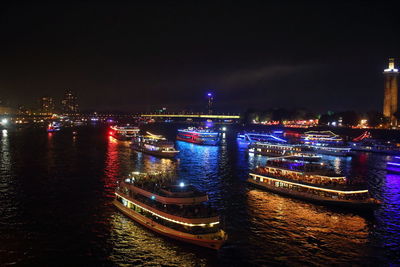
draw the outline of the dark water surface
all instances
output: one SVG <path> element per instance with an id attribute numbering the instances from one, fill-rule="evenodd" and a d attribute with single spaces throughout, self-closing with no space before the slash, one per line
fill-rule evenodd
<path id="1" fill-rule="evenodd" d="M 362 215 L 334 210 L 251 188 L 245 182 L 249 169 L 266 161 L 264 157 L 247 155 L 245 145 L 237 143 L 232 134 L 228 134 L 227 144 L 219 147 L 204 147 L 177 141 L 177 147 L 181 152 L 177 160 L 161 159 L 131 151 L 127 142 L 119 142 L 107 136 L 105 128 L 79 128 L 75 138 L 69 129 L 53 134 L 48 134 L 41 129 L 30 129 L 1 132 L 0 139 L 0 266 L 129 266 L 133 265 L 156 266 L 195 266 L 222 265 L 231 266 L 284 264 L 289 265 L 400 265 L 400 176 L 386 173 L 386 161 L 392 157 L 365 153 L 360 153 L 351 158 L 324 157 L 324 161 L 347 174 L 362 176 L 367 181 L 374 196 L 385 203 L 371 215 Z M 138 225 L 114 209 L 111 203 L 116 182 L 131 171 L 161 170 L 177 172 L 178 179 L 187 181 L 208 192 L 212 203 L 220 212 L 229 240 L 220 251 L 216 252 L 163 238 Z M 174 135 L 170 130 L 165 130 L 167 135 Z"/>

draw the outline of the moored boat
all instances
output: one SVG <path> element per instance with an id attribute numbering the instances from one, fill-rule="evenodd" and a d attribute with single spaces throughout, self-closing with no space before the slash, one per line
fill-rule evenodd
<path id="1" fill-rule="evenodd" d="M 208 195 L 198 190 L 194 186 L 186 185 L 182 182 L 176 184 L 170 181 L 165 182 L 160 180 L 158 174 L 133 173 L 130 177 L 119 183 L 115 193 L 116 197 L 113 203 L 119 210 L 133 220 L 153 231 L 165 236 L 181 241 L 213 249 L 219 249 L 226 240 L 228 235 L 220 228 L 220 220 L 218 215 L 215 210 L 205 203 L 208 199 Z"/>
<path id="2" fill-rule="evenodd" d="M 180 151 L 176 150 L 173 142 L 169 141 L 164 137 L 160 135 L 155 135 L 151 133 L 147 132 L 147 135 L 137 135 L 132 139 L 131 144 L 132 149 L 136 151 L 146 153 L 154 156 L 170 158 L 176 156 Z"/>
<path id="3" fill-rule="evenodd" d="M 327 168 L 321 163 L 300 162 L 286 159 L 280 159 L 278 160 L 272 160 L 268 161 L 265 167 L 258 167 L 250 173 L 250 177 L 247 181 L 256 186 L 270 191 L 321 204 L 364 209 L 368 209 L 381 203 L 370 196 L 368 189 L 358 184 L 351 184 L 345 176 L 339 175 Z"/>

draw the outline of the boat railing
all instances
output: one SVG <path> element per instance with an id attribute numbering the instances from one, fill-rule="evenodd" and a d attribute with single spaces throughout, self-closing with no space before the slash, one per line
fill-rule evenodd
<path id="1" fill-rule="evenodd" d="M 172 198 L 185 198 L 202 197 L 207 196 L 207 194 L 200 191 L 196 190 L 188 185 L 187 186 L 188 190 L 190 190 L 190 194 L 174 194 L 173 192 L 169 193 L 164 189 L 163 188 L 161 184 L 156 184 L 152 182 L 134 181 L 136 182 L 133 182 L 127 183 L 134 186 L 138 188 L 149 192 L 150 193 L 165 197 Z"/>
<path id="2" fill-rule="evenodd" d="M 168 214 L 184 218 L 191 219 L 199 219 L 212 218 L 219 217 L 217 212 L 211 206 L 203 204 L 199 204 L 187 206 L 171 205 L 165 205 L 152 199 L 136 193 L 129 190 L 128 192 L 124 192 L 120 190 L 119 192 L 125 194 L 141 203 L 142 203 L 155 209 Z"/>
<path id="3" fill-rule="evenodd" d="M 322 185 L 332 187 L 342 187 L 348 184 L 346 178 L 342 176 L 332 177 L 324 177 L 320 175 L 307 174 L 295 173 L 290 173 L 275 169 L 271 170 L 267 168 L 262 168 L 260 167 L 254 171 L 257 173 L 267 175 L 281 179 L 281 178 L 291 180 L 293 180 L 312 185 Z"/>

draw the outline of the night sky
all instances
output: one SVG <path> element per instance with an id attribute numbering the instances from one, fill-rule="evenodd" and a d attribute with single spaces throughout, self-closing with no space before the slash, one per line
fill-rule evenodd
<path id="1" fill-rule="evenodd" d="M 357 109 L 364 111 L 373 109 L 381 110 L 383 94 L 383 70 L 387 65 L 387 57 L 395 57 L 400 64 L 399 51 L 400 47 L 399 8 L 388 4 L 369 4 L 358 2 L 331 5 L 321 2 L 305 4 L 264 4 L 248 1 L 241 4 L 218 1 L 212 4 L 201 1 L 163 2 L 146 1 L 146 4 L 109 3 L 53 4 L 2 4 L 0 11 L 0 99 L 13 106 L 34 104 L 40 96 L 49 95 L 60 100 L 64 90 L 69 88 L 77 92 L 81 109 L 136 111 L 145 111 L 164 106 L 173 110 L 199 110 L 205 106 L 207 91 L 215 93 L 216 110 L 221 111 L 242 111 L 247 108 L 302 107 L 317 111 Z"/>

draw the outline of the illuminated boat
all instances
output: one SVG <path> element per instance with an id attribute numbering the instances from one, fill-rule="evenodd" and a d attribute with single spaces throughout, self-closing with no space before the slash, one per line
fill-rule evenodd
<path id="1" fill-rule="evenodd" d="M 177 137 L 176 138 L 181 141 L 197 144 L 204 145 L 219 145 L 221 142 L 221 133 L 210 129 L 206 129 L 194 128 L 190 127 L 186 129 L 178 129 Z"/>
<path id="2" fill-rule="evenodd" d="M 46 132 L 56 132 L 60 130 L 61 128 L 61 124 L 58 122 L 51 122 L 53 123 L 49 123 L 46 130 L 48 131 Z"/>
<path id="3" fill-rule="evenodd" d="M 282 135 L 284 131 L 274 131 L 271 133 L 264 133 L 250 132 L 246 132 L 238 133 L 237 136 L 237 140 L 239 140 L 245 142 L 254 143 L 252 142 L 257 142 L 278 143 L 287 143 L 287 140 L 283 139 L 280 135 Z"/>
<path id="4" fill-rule="evenodd" d="M 350 143 L 351 150 L 364 152 L 379 153 L 389 155 L 400 155 L 400 143 L 396 142 L 378 140 L 374 139 L 372 139 L 372 135 L 367 131 L 368 132 L 364 132 L 362 135 L 352 140 L 354 141 Z"/>
<path id="5" fill-rule="evenodd" d="M 135 127 L 127 125 L 128 126 L 111 126 L 109 130 L 109 135 L 112 136 L 117 139 L 122 141 L 126 141 L 130 140 L 134 137 L 139 134 L 140 130 L 138 127 Z"/>
<path id="6" fill-rule="evenodd" d="M 282 144 L 270 143 L 258 142 L 254 142 L 249 145 L 249 150 L 248 148 L 249 153 L 252 153 L 270 157 L 276 157 L 292 155 L 302 153 L 300 154 L 304 154 L 311 151 L 312 150 L 308 148 L 301 145 L 292 145 L 284 143 Z"/>
<path id="7" fill-rule="evenodd" d="M 215 210 L 205 203 L 208 199 L 207 194 L 199 191 L 193 186 L 186 185 L 182 182 L 177 185 L 167 182 L 160 181 L 160 178 L 158 174 L 151 175 L 143 173 L 133 173 L 130 177 L 119 183 L 115 193 L 116 197 L 113 203 L 120 211 L 130 218 L 153 231 L 165 236 L 181 241 L 212 249 L 219 249 L 226 240 L 228 235 L 220 228 L 220 222 L 219 217 Z"/>
<path id="8" fill-rule="evenodd" d="M 303 143 L 309 148 L 310 148 L 316 153 L 328 155 L 341 156 L 351 156 L 351 147 L 345 145 L 343 138 L 337 135 L 330 131 L 309 131 L 305 132 L 302 138 Z"/>
<path id="9" fill-rule="evenodd" d="M 160 135 L 155 135 L 151 133 L 147 132 L 147 135 L 137 135 L 133 137 L 131 142 L 131 146 L 133 150 L 149 154 L 154 156 L 170 158 L 175 156 L 180 152 L 176 150 L 173 142 L 169 141 L 164 137 Z"/>
<path id="10" fill-rule="evenodd" d="M 368 190 L 359 185 L 350 184 L 345 176 L 341 176 L 326 168 L 323 163 L 312 163 L 302 162 L 285 159 L 273 160 L 268 161 L 265 167 L 258 167 L 250 173 L 250 177 L 247 181 L 256 186 L 277 193 L 290 196 L 296 198 L 313 202 L 320 204 L 365 209 L 371 208 L 379 204 L 379 201 L 371 197 Z"/>

